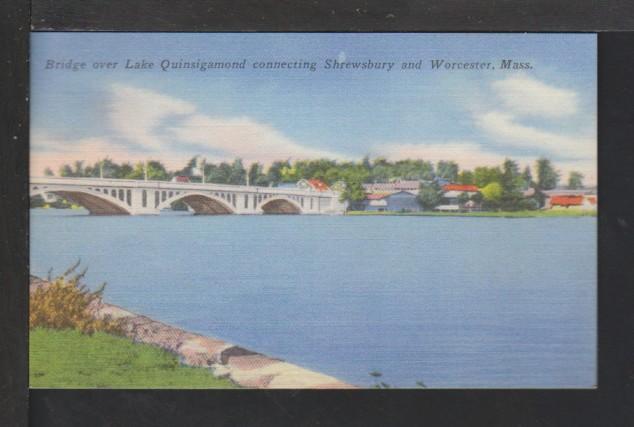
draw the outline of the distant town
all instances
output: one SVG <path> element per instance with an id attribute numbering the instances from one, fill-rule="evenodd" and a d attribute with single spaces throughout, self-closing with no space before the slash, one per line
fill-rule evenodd
<path id="1" fill-rule="evenodd" d="M 542 157 L 536 160 L 532 168 L 528 166 L 521 170 L 517 162 L 507 158 L 500 166 L 483 166 L 461 171 L 456 161 L 440 161 L 435 164 L 424 160 L 406 160 L 392 161 L 382 158 L 371 159 L 366 157 L 356 162 L 342 162 L 326 159 L 273 162 L 268 168 L 258 162 L 245 166 L 239 158 L 232 162 L 208 163 L 200 156 L 194 156 L 182 169 L 170 171 L 159 161 L 153 160 L 132 164 L 127 162 L 119 164 L 108 158 L 90 165 L 80 160 L 60 167 L 56 174 L 48 167 L 44 172 L 45 176 L 108 178 L 167 181 L 193 183 L 198 182 L 284 188 L 296 188 L 318 192 L 331 191 L 339 192 L 349 211 L 416 213 L 425 211 L 444 212 L 505 212 L 558 209 L 596 211 L 598 200 L 596 188 L 584 186 L 584 175 L 574 171 L 564 178 L 550 160 Z M 50 198 L 37 197 L 32 200 L 32 207 L 69 208 L 72 203 L 52 195 Z M 186 204 L 175 202 L 171 209 L 187 210 Z"/>

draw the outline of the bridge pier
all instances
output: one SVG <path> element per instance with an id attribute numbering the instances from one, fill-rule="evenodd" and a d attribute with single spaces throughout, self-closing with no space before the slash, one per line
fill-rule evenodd
<path id="1" fill-rule="evenodd" d="M 138 188 L 132 189 L 131 212 L 132 215 L 156 215 L 160 214 L 160 210 L 155 207 L 155 196 L 154 192 L 146 189 Z"/>

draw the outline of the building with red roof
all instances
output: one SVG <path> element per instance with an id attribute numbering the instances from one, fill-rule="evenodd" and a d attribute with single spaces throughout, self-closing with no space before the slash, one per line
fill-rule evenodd
<path id="1" fill-rule="evenodd" d="M 458 184 L 447 184 L 442 187 L 442 188 L 444 192 L 454 191 L 461 192 L 474 192 L 474 193 L 479 191 L 478 187 L 476 185 Z"/>
<path id="2" fill-rule="evenodd" d="M 303 179 L 298 181 L 296 185 L 298 188 L 305 189 L 309 189 L 321 192 L 330 190 L 330 188 L 327 184 L 322 181 L 318 179 Z"/>
<path id="3" fill-rule="evenodd" d="M 558 208 L 568 208 L 573 207 L 591 210 L 597 210 L 598 196 L 595 188 L 589 188 L 587 189 L 578 189 L 574 190 L 566 189 L 556 189 L 544 191 L 544 193 L 547 197 L 544 206 L 545 209 Z"/>

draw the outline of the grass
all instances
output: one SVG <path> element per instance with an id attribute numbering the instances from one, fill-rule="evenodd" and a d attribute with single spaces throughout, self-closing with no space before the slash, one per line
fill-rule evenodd
<path id="1" fill-rule="evenodd" d="M 515 218 L 559 217 L 597 217 L 597 211 L 569 208 L 567 209 L 539 210 L 507 211 L 500 211 L 496 212 L 492 211 L 474 212 L 440 212 L 432 211 L 410 212 L 384 211 L 348 211 L 345 215 L 358 216 L 380 216 L 384 215 L 407 216 L 434 216 L 457 217 L 492 217 Z"/>
<path id="2" fill-rule="evenodd" d="M 30 331 L 29 374 L 30 386 L 34 388 L 189 388 L 238 388 L 229 380 L 215 378 L 209 369 L 189 367 L 180 364 L 176 356 L 161 349 L 145 344 L 135 343 L 129 339 L 100 332 L 89 335 L 83 334 L 75 330 L 59 330 L 36 328 Z"/>

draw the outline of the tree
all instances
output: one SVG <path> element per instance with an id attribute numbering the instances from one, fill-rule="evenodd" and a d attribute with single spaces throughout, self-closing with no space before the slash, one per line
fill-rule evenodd
<path id="1" fill-rule="evenodd" d="M 123 178 L 129 174 L 133 172 L 133 166 L 128 162 L 121 164 L 118 169 L 118 170 L 115 171 L 115 178 Z"/>
<path id="2" fill-rule="evenodd" d="M 493 182 L 500 182 L 501 178 L 502 172 L 499 167 L 476 167 L 474 170 L 474 181 L 476 186 L 482 188 Z"/>
<path id="3" fill-rule="evenodd" d="M 453 161 L 442 161 L 442 160 L 438 162 L 436 169 L 436 176 L 439 178 L 443 178 L 451 182 L 456 182 L 458 175 L 459 168 L 457 163 Z"/>
<path id="4" fill-rule="evenodd" d="M 470 185 L 475 183 L 475 180 L 474 173 L 468 170 L 463 170 L 458 174 L 457 183 L 466 185 Z"/>
<path id="5" fill-rule="evenodd" d="M 147 176 L 148 180 L 160 180 L 165 181 L 170 179 L 171 175 L 166 169 L 164 165 L 161 162 L 152 160 L 145 163 L 143 162 L 137 162 L 132 170 L 128 174 L 125 178 L 128 179 L 132 179 L 141 180 L 145 179 L 145 169 L 147 166 Z"/>
<path id="6" fill-rule="evenodd" d="M 46 167 L 44 171 L 44 175 L 47 176 L 54 176 L 54 174 L 51 168 L 50 167 Z"/>
<path id="7" fill-rule="evenodd" d="M 64 177 L 71 177 L 75 176 L 72 169 L 70 165 L 66 164 L 65 164 L 59 168 L 59 176 Z"/>
<path id="8" fill-rule="evenodd" d="M 103 178 L 122 178 L 126 175 L 132 171 L 131 165 L 127 164 L 128 168 L 123 175 L 121 171 L 121 166 L 116 163 L 107 157 L 103 159 L 96 162 L 91 166 L 87 166 L 85 169 L 85 175 L 93 177 L 100 177 L 103 170 Z"/>
<path id="9" fill-rule="evenodd" d="M 85 176 L 84 175 L 84 168 L 83 166 L 84 162 L 78 160 L 74 162 L 74 168 L 73 172 L 74 176 L 79 177 Z"/>
<path id="10" fill-rule="evenodd" d="M 370 171 L 371 175 L 371 182 L 386 182 L 393 177 L 392 170 L 392 164 L 384 158 L 381 157 L 374 159 L 372 167 Z"/>
<path id="11" fill-rule="evenodd" d="M 502 185 L 497 182 L 491 182 L 481 189 L 481 193 L 484 201 L 487 207 L 495 209 L 499 208 L 499 205 L 502 199 L 503 191 Z"/>
<path id="12" fill-rule="evenodd" d="M 575 171 L 571 171 L 569 175 L 568 182 L 568 189 L 574 190 L 578 189 L 582 189 L 584 187 L 583 184 L 584 175 L 579 172 Z"/>
<path id="13" fill-rule="evenodd" d="M 524 182 L 524 186 L 523 187 L 525 190 L 533 186 L 533 180 L 531 171 L 530 166 L 527 165 L 524 170 L 522 174 L 522 178 Z"/>
<path id="14" fill-rule="evenodd" d="M 418 201 L 423 208 L 423 209 L 430 210 L 434 208 L 440 204 L 442 199 L 442 190 L 436 181 L 429 184 L 421 184 L 419 188 L 419 193 L 417 197 Z"/>
<path id="15" fill-rule="evenodd" d="M 274 161 L 271 165 L 267 171 L 267 177 L 268 181 L 276 185 L 282 181 L 282 169 L 286 167 L 290 167 L 290 162 L 287 160 L 283 161 Z"/>
<path id="16" fill-rule="evenodd" d="M 560 177 L 559 173 L 555 170 L 552 164 L 549 159 L 542 157 L 537 160 L 537 188 L 540 190 L 550 190 L 556 187 Z"/>
<path id="17" fill-rule="evenodd" d="M 505 159 L 503 166 L 503 170 L 500 183 L 502 189 L 502 193 L 499 202 L 502 209 L 510 211 L 521 209 L 521 201 L 523 197 L 522 188 L 524 184 L 524 180 L 519 171 L 519 167 L 517 163 L 510 159 Z"/>
<path id="18" fill-rule="evenodd" d="M 229 184 L 242 185 L 246 184 L 246 171 L 244 167 L 241 159 L 236 158 L 231 166 L 231 171 L 228 182 Z"/>
<path id="19" fill-rule="evenodd" d="M 249 180 L 249 184 L 255 186 L 268 186 L 269 182 L 267 177 L 263 171 L 263 166 L 257 162 L 252 164 L 249 168 L 248 174 Z"/>
<path id="20" fill-rule="evenodd" d="M 346 183 L 345 189 L 341 195 L 341 199 L 349 202 L 353 206 L 358 203 L 365 199 L 365 192 L 360 181 L 352 181 Z"/>

